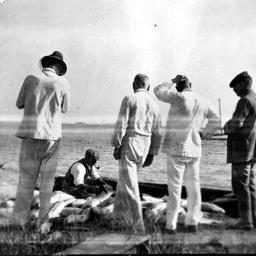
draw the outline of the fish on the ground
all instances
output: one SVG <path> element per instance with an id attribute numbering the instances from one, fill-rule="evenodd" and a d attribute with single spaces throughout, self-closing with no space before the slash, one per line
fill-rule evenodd
<path id="1" fill-rule="evenodd" d="M 61 218 L 62 217 L 66 217 L 72 214 L 80 214 L 83 210 L 83 209 L 76 207 L 64 207 L 60 213 Z"/>
<path id="2" fill-rule="evenodd" d="M 207 202 L 202 202 L 201 206 L 201 210 L 204 211 L 212 213 L 225 213 L 225 210 L 224 209 L 220 207 L 215 204 Z"/>
<path id="3" fill-rule="evenodd" d="M 147 208 L 144 212 L 144 216 L 145 220 L 151 223 L 158 224 L 162 224 L 166 223 L 166 222 L 167 202 L 166 201 L 160 202 L 159 202 Z M 184 220 L 186 213 L 185 209 L 181 205 L 179 209 L 179 217 L 178 221 L 180 222 Z"/>
<path id="4" fill-rule="evenodd" d="M 205 212 L 201 212 L 201 214 L 199 222 L 201 224 L 213 224 L 213 225 L 218 224 L 222 224 L 225 223 L 221 220 L 219 220 L 213 219 L 211 215 L 210 214 L 212 213 Z"/>
<path id="5" fill-rule="evenodd" d="M 214 213 L 225 213 L 225 210 L 222 208 L 213 203 L 207 202 L 201 202 L 201 211 L 209 212 Z M 181 199 L 181 205 L 187 212 L 187 207 L 188 205 L 187 200 L 183 199 Z"/>
<path id="6" fill-rule="evenodd" d="M 110 218 L 112 215 L 114 207 L 114 203 L 112 203 L 104 207 L 98 206 L 94 207 L 91 209 L 94 214 L 100 217 Z"/>
<path id="7" fill-rule="evenodd" d="M 56 204 L 54 203 L 62 201 L 72 198 L 76 198 L 74 197 L 73 196 L 62 191 L 54 191 L 51 197 L 50 202 L 52 204 Z"/>
<path id="8" fill-rule="evenodd" d="M 70 204 L 76 200 L 74 197 L 69 198 L 62 201 L 58 201 L 54 204 L 52 206 L 48 214 L 49 219 L 60 217 L 60 215 L 61 211 L 65 208 L 64 207 Z"/>
<path id="9" fill-rule="evenodd" d="M 160 202 L 162 202 L 165 200 L 162 198 L 157 198 L 152 196 L 145 193 L 143 193 L 139 196 L 141 197 L 141 201 L 145 206 L 147 202 L 148 203 L 150 204 L 148 205 Z"/>
<path id="10" fill-rule="evenodd" d="M 105 201 L 115 193 L 112 191 L 109 192 L 100 194 L 100 195 L 90 198 L 82 207 L 84 209 L 88 207 L 90 208 L 95 207 L 99 205 Z"/>
<path id="11" fill-rule="evenodd" d="M 90 201 L 90 197 L 89 197 L 85 199 L 77 199 L 73 202 L 72 202 L 71 206 L 74 207 L 82 207 L 89 199 Z"/>
<path id="12" fill-rule="evenodd" d="M 64 221 L 65 224 L 70 224 L 83 223 L 85 222 L 90 218 L 91 214 L 91 208 L 86 208 L 88 209 L 84 209 L 80 214 L 72 214 L 65 218 Z"/>
<path id="13" fill-rule="evenodd" d="M 109 197 L 105 200 L 102 202 L 101 202 L 99 206 L 101 207 L 105 207 L 113 203 L 114 203 L 114 198 L 115 197 L 111 196 Z"/>
<path id="14" fill-rule="evenodd" d="M 55 242 L 58 242 L 62 240 L 63 234 L 61 232 L 57 231 L 54 232 L 46 236 L 46 238 L 45 238 L 39 243 L 43 244 L 47 244 Z"/>
<path id="15" fill-rule="evenodd" d="M 166 211 L 167 203 L 165 202 L 158 202 L 149 207 L 145 210 L 144 215 L 145 220 L 147 220 L 151 222 L 156 223 L 163 217 Z"/>

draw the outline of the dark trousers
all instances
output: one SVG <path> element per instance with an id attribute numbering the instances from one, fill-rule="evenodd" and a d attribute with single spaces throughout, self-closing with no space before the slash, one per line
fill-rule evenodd
<path id="1" fill-rule="evenodd" d="M 256 197 L 255 174 L 255 168 L 256 166 L 254 161 L 248 161 L 250 162 L 236 163 L 232 163 L 232 186 L 233 190 L 238 202 L 238 208 L 239 216 L 241 220 L 241 224 L 254 224 L 256 227 Z"/>

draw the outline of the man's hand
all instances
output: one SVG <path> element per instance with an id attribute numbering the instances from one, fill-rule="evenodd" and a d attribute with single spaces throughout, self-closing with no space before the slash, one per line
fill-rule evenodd
<path id="1" fill-rule="evenodd" d="M 177 75 L 176 77 L 172 79 L 173 83 L 179 83 L 181 80 L 182 82 L 183 76 L 184 75 Z"/>
<path id="2" fill-rule="evenodd" d="M 121 157 L 121 147 L 122 149 L 121 145 L 119 148 L 115 147 L 113 155 L 116 160 L 119 160 Z"/>
<path id="3" fill-rule="evenodd" d="M 150 154 L 148 154 L 145 161 L 142 166 L 143 168 L 146 167 L 150 166 L 151 165 L 153 161 L 154 155 Z"/>

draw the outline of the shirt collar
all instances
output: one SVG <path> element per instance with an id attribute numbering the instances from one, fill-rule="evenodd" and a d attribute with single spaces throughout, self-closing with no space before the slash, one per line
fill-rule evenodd
<path id="1" fill-rule="evenodd" d="M 146 89 L 140 88 L 136 90 L 135 93 L 140 92 L 144 92 L 148 93 L 148 90 Z"/>
<path id="2" fill-rule="evenodd" d="M 193 91 L 193 89 L 191 88 L 187 88 L 185 89 L 181 92 L 188 91 Z"/>
<path id="3" fill-rule="evenodd" d="M 57 75 L 56 71 L 54 69 L 47 67 L 48 68 L 43 68 L 42 71 L 45 75 L 46 74 L 50 72 L 55 74 L 56 75 Z"/>

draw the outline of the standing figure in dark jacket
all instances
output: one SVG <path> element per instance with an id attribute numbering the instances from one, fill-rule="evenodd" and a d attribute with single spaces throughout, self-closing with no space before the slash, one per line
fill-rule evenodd
<path id="1" fill-rule="evenodd" d="M 98 167 L 96 167 L 96 163 L 99 159 L 99 155 L 98 151 L 92 149 L 88 149 L 85 154 L 85 157 L 73 163 L 67 172 L 64 178 L 62 190 L 65 192 L 74 196 L 77 198 L 86 198 L 92 195 L 98 195 L 103 191 L 107 192 L 107 190 L 113 190 L 113 188 L 109 185 L 102 179 L 97 171 Z"/>
<path id="2" fill-rule="evenodd" d="M 256 95 L 252 89 L 252 79 L 248 72 L 242 72 L 231 81 L 230 86 L 240 98 L 232 117 L 224 126 L 224 132 L 228 135 L 227 148 L 227 163 L 232 163 L 232 187 L 238 202 L 238 208 L 240 220 L 237 224 L 230 228 L 239 229 L 250 230 L 256 227 L 256 188 L 254 180 L 255 174 L 255 169 L 256 149 L 255 145 L 256 139 Z"/>

